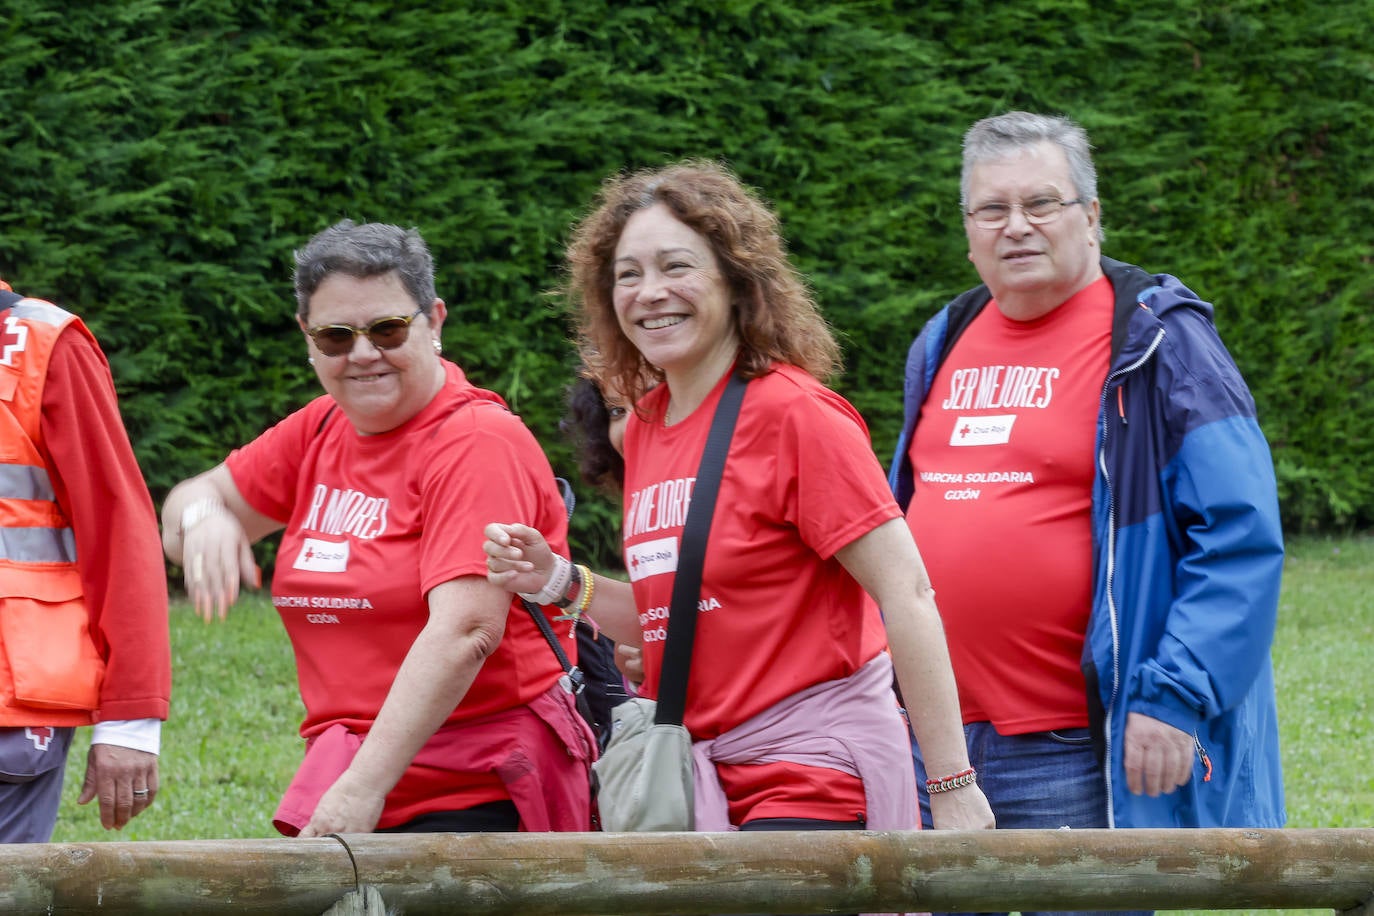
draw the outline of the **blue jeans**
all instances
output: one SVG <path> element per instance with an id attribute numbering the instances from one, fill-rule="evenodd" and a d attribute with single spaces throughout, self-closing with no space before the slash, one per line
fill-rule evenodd
<path id="1" fill-rule="evenodd" d="M 975 722 L 964 726 L 970 762 L 978 772 L 978 783 L 993 810 L 998 828 L 1011 829 L 1107 828 L 1106 782 L 1087 728 L 1002 736 L 988 722 Z M 923 824 L 927 828 L 932 827 L 929 799 L 924 787 L 927 775 L 918 750 L 912 743 Z M 1036 911 L 1022 911 L 1022 916 L 1041 916 Z M 1077 911 L 1080 916 L 1095 916 L 1095 911 Z M 1135 911 L 1146 915 L 1154 911 Z M 1105 911 L 1119 914 L 1130 911 Z"/>

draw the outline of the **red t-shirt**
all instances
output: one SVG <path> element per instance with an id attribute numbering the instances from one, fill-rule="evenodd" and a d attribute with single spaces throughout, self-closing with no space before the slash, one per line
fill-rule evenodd
<path id="1" fill-rule="evenodd" d="M 1096 422 L 1109 359 L 1113 291 L 1104 277 L 1038 320 L 1023 322 L 1009 319 L 991 302 L 964 332 L 937 373 L 910 446 L 916 489 L 906 514 L 937 592 L 965 722 L 990 721 L 1002 735 L 1087 726 L 1086 688 L 1080 662 L 1091 602 L 1092 570 L 1091 496 Z"/>
<path id="2" fill-rule="evenodd" d="M 427 592 L 437 584 L 463 576 L 486 576 L 482 527 L 492 520 L 520 521 L 542 530 L 555 550 L 566 554 L 566 511 L 547 460 L 530 432 L 494 395 L 468 384 L 456 365 L 446 364 L 447 384 L 427 407 L 399 428 L 377 435 L 359 435 L 328 396 L 317 399 L 229 456 L 226 463 L 241 494 L 258 512 L 287 524 L 278 550 L 272 595 L 294 648 L 306 717 L 300 732 L 308 737 L 337 722 L 362 733 L 370 728 L 412 643 L 428 619 Z M 504 637 L 446 723 L 452 724 L 523 705 L 552 685 L 562 672 L 555 656 L 516 598 L 508 615 Z M 475 774 L 465 786 L 435 785 L 432 792 L 446 800 L 431 810 L 453 809 L 507 797 L 493 774 Z M 415 795 L 417 781 L 433 775 L 412 766 L 392 795 Z"/>
<path id="3" fill-rule="evenodd" d="M 706 550 L 701 600 L 684 723 L 695 737 L 712 739 L 784 698 L 816 683 L 848 676 L 886 648 L 886 635 L 875 603 L 834 557 L 836 551 L 899 514 L 859 414 L 842 398 L 796 367 L 780 365 L 748 386 L 725 467 Z M 626 430 L 625 554 L 644 638 L 645 696 L 656 696 L 679 543 L 702 451 L 726 378 L 722 379 L 700 408 L 670 428 L 661 423 L 668 389 L 660 385 L 640 402 L 646 420 L 633 415 Z M 846 821 L 865 811 L 860 781 L 835 771 L 781 764 L 718 767 L 736 825 L 747 817 L 814 817 Z"/>

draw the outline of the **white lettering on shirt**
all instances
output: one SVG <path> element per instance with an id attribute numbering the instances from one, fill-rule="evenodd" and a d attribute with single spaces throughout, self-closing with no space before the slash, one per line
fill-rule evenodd
<path id="1" fill-rule="evenodd" d="M 364 540 L 370 540 L 386 533 L 389 498 L 371 496 L 352 489 L 340 490 L 316 483 L 302 528 L 333 536 L 349 535 Z"/>
<path id="2" fill-rule="evenodd" d="M 941 403 L 941 409 L 959 411 L 988 409 L 1049 408 L 1053 395 L 1053 381 L 1060 376 L 1060 369 L 1049 367 L 992 365 L 959 369 L 951 374 L 950 391 Z"/>
<path id="3" fill-rule="evenodd" d="M 650 485 L 631 493 L 629 507 L 626 513 L 626 539 L 631 539 L 643 534 L 674 528 L 681 528 L 685 522 L 695 482 L 695 477 L 672 479 Z"/>

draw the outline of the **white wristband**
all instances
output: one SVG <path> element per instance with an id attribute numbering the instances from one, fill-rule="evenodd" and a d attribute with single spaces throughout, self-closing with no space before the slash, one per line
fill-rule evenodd
<path id="1" fill-rule="evenodd" d="M 518 593 L 520 597 L 532 603 L 542 605 L 552 605 L 559 599 L 564 597 L 572 578 L 572 565 L 570 561 L 560 555 L 554 554 L 555 567 L 539 593 Z"/>
<path id="2" fill-rule="evenodd" d="M 205 497 L 189 504 L 183 509 L 180 521 L 179 534 L 184 537 L 193 527 L 212 515 L 229 513 L 228 508 L 222 500 L 217 497 Z"/>

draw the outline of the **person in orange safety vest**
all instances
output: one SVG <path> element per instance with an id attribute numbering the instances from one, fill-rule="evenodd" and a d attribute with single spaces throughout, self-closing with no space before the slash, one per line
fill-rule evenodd
<path id="1" fill-rule="evenodd" d="M 78 317 L 50 303 L 17 295 L 0 279 L 0 843 L 48 842 L 56 824 L 67 752 L 76 726 L 94 725 L 80 803 L 99 799 L 101 823 L 108 829 L 120 829 L 151 804 L 157 793 L 161 722 L 167 718 L 171 682 L 167 588 L 154 509 L 119 413 L 110 368 L 94 336 Z"/>

